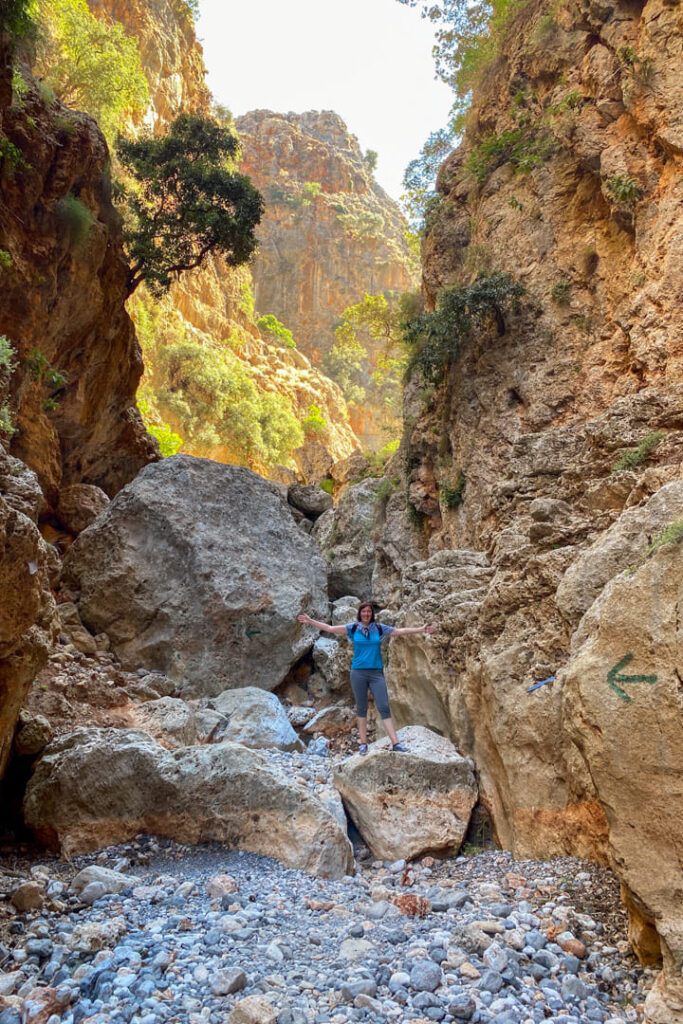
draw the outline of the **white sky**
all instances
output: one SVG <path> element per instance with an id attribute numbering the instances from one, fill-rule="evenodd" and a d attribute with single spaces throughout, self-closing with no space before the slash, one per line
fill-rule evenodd
<path id="1" fill-rule="evenodd" d="M 432 57 L 433 28 L 417 11 L 393 0 L 292 0 L 201 0 L 197 34 L 203 46 L 209 86 L 216 100 L 230 109 L 235 116 L 260 107 L 280 112 L 314 110 L 336 110 L 359 140 L 362 150 L 373 149 L 380 155 L 375 177 L 391 196 L 399 198 L 404 168 L 419 152 L 429 133 L 445 126 L 452 99 L 449 88 L 435 80 Z"/>

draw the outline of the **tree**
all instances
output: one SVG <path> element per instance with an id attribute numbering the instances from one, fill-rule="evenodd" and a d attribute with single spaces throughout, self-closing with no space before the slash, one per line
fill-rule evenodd
<path id="1" fill-rule="evenodd" d="M 405 170 L 402 182 L 405 191 L 401 198 L 409 221 L 415 230 L 419 230 L 423 225 L 424 216 L 428 203 L 436 197 L 435 185 L 439 166 L 454 147 L 456 140 L 456 135 L 451 125 L 431 134 L 423 146 L 419 156 L 410 162 Z"/>
<path id="2" fill-rule="evenodd" d="M 365 166 L 370 173 L 373 173 L 376 169 L 378 161 L 378 154 L 375 150 L 368 149 L 363 158 Z"/>
<path id="3" fill-rule="evenodd" d="M 220 254 L 231 267 L 247 263 L 258 245 L 254 233 L 264 209 L 262 197 L 248 177 L 235 171 L 234 161 L 239 149 L 238 138 L 232 130 L 219 126 L 213 119 L 185 113 L 174 120 L 167 135 L 157 138 L 148 135 L 137 140 L 118 138 L 117 152 L 122 165 L 134 181 L 134 186 L 121 189 L 130 219 L 125 236 L 130 263 L 128 286 L 130 295 L 144 279 L 153 294 L 162 295 L 170 286 L 175 275 L 200 266 L 211 253 Z"/>
<path id="4" fill-rule="evenodd" d="M 125 119 L 132 114 L 145 112 L 149 97 L 147 82 L 143 73 L 137 38 L 125 35 L 122 25 L 95 17 L 90 11 L 85 0 L 39 0 L 38 12 L 39 22 L 34 70 L 66 105 L 87 111 L 97 120 L 108 139 L 112 139 Z"/>

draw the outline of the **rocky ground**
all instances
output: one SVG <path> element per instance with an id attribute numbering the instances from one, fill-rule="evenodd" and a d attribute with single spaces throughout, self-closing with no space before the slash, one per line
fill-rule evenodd
<path id="1" fill-rule="evenodd" d="M 342 1024 L 347 1021 L 461 1021 L 529 1024 L 541 1022 L 623 1024 L 642 1020 L 642 1003 L 653 977 L 629 953 L 617 883 L 610 871 L 572 858 L 544 862 L 514 861 L 509 854 L 492 850 L 440 861 L 427 857 L 413 864 L 374 862 L 365 846 L 356 846 L 358 874 L 335 882 L 312 877 L 268 859 L 214 845 L 194 848 L 143 837 L 133 842 L 68 862 L 25 849 L 4 856 L 0 888 L 0 1024 L 134 1024 L 246 1022 L 250 1024 Z M 330 758 L 279 752 L 276 760 L 291 759 L 291 770 L 305 780 L 330 774 Z"/>

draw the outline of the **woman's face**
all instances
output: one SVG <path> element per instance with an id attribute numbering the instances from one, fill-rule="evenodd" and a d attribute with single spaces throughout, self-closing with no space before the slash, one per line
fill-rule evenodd
<path id="1" fill-rule="evenodd" d="M 360 620 L 362 624 L 367 626 L 372 620 L 372 609 L 368 606 L 367 606 L 360 609 Z"/>

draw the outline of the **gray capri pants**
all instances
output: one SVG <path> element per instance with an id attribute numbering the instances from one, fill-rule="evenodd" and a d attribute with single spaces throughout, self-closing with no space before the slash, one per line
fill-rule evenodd
<path id="1" fill-rule="evenodd" d="M 361 718 L 367 718 L 368 698 L 368 688 L 371 690 L 377 709 L 382 719 L 391 718 L 387 688 L 382 669 L 352 669 L 350 673 L 350 679 L 357 707 L 357 716 Z"/>

